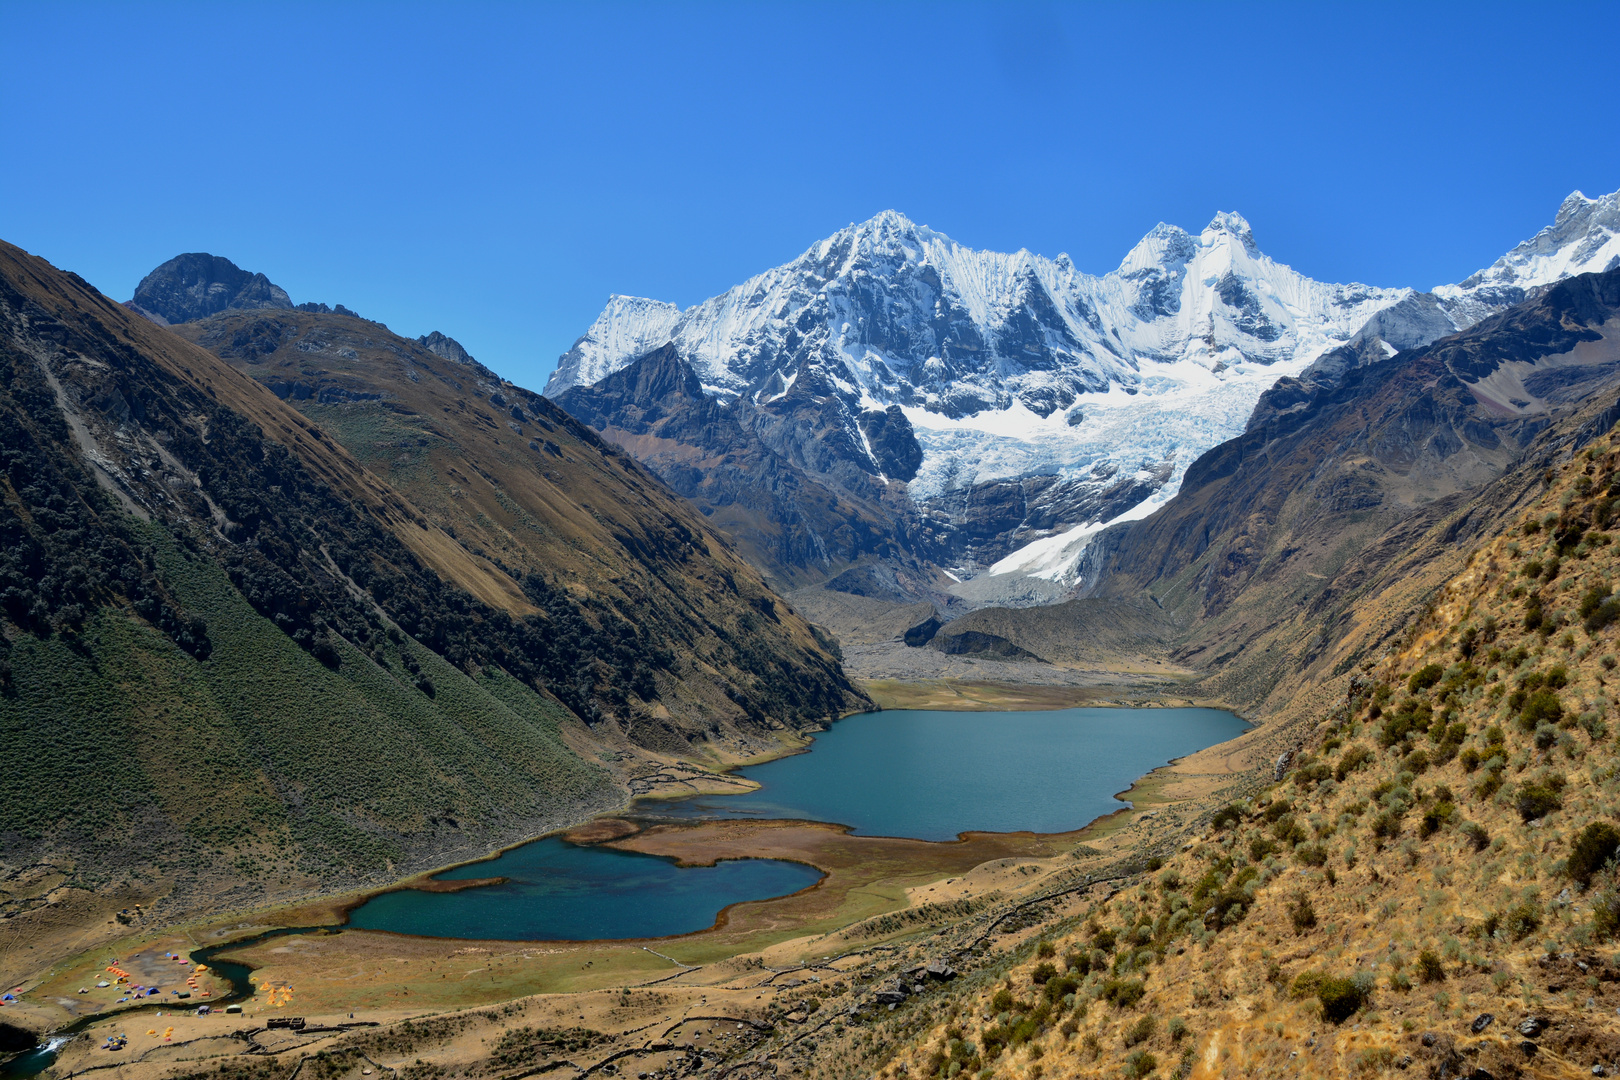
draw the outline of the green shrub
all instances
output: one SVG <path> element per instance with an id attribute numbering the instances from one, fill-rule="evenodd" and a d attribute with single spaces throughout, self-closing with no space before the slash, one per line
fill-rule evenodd
<path id="1" fill-rule="evenodd" d="M 1541 924 L 1541 915 L 1538 907 L 1530 901 L 1525 901 L 1508 911 L 1502 918 L 1502 928 L 1514 942 L 1520 942 L 1538 930 Z"/>
<path id="2" fill-rule="evenodd" d="M 1128 1077 L 1139 1080 L 1152 1074 L 1158 1065 L 1158 1060 L 1152 1053 L 1144 1050 L 1135 1050 L 1127 1057 L 1125 1070 Z"/>
<path id="3" fill-rule="evenodd" d="M 1541 688 L 1530 694 L 1524 704 L 1520 713 L 1519 722 L 1521 729 L 1527 733 L 1535 731 L 1537 727 L 1543 724 L 1555 724 L 1562 718 L 1564 711 L 1561 700 L 1551 689 Z"/>
<path id="4" fill-rule="evenodd" d="M 1425 811 L 1419 827 L 1419 834 L 1421 838 L 1427 839 L 1445 825 L 1455 813 L 1455 805 L 1449 801 L 1439 801 Z"/>
<path id="5" fill-rule="evenodd" d="M 1311 843 L 1309 844 L 1301 844 L 1294 850 L 1294 855 L 1297 860 L 1305 865 L 1319 867 L 1325 865 L 1327 858 L 1327 849 L 1321 843 Z"/>
<path id="6" fill-rule="evenodd" d="M 1302 891 L 1296 894 L 1290 907 L 1290 917 L 1296 932 L 1303 933 L 1317 926 L 1317 916 L 1309 897 Z"/>
<path id="7" fill-rule="evenodd" d="M 1244 820 L 1246 814 L 1241 804 L 1233 803 L 1216 812 L 1211 819 L 1211 827 L 1218 831 L 1227 828 Z"/>
<path id="8" fill-rule="evenodd" d="M 1403 817 L 1393 809 L 1388 809 L 1375 816 L 1371 824 L 1371 829 L 1375 837 L 1382 839 L 1391 839 L 1399 835 Z"/>
<path id="9" fill-rule="evenodd" d="M 1592 926 L 1594 934 L 1600 939 L 1609 940 L 1620 936 L 1620 894 L 1610 887 L 1595 896 L 1592 903 L 1593 921 Z"/>
<path id="10" fill-rule="evenodd" d="M 1552 787 L 1541 783 L 1528 782 L 1521 785 L 1516 802 L 1517 809 L 1523 821 L 1527 822 L 1544 817 L 1548 813 L 1561 808 L 1562 804 L 1558 794 Z"/>
<path id="11" fill-rule="evenodd" d="M 1145 994 L 1145 984 L 1140 980 L 1125 980 L 1110 977 L 1101 987 L 1099 996 L 1121 1010 L 1130 1008 L 1137 1004 Z"/>
<path id="12" fill-rule="evenodd" d="M 1298 999 L 1316 996 L 1320 986 L 1327 977 L 1324 973 L 1318 970 L 1308 970 L 1299 973 L 1290 984 L 1289 993 L 1290 997 Z"/>
<path id="13" fill-rule="evenodd" d="M 1409 680 L 1409 692 L 1414 693 L 1429 689 L 1440 681 L 1444 675 L 1444 668 L 1436 663 L 1430 663 L 1413 673 Z"/>
<path id="14" fill-rule="evenodd" d="M 1127 1048 L 1135 1046 L 1148 1040 L 1153 1036 L 1157 1028 L 1157 1019 L 1150 1014 L 1141 1016 L 1127 1029 L 1124 1035 L 1124 1043 Z"/>
<path id="15" fill-rule="evenodd" d="M 1409 698 L 1400 703 L 1396 710 L 1385 718 L 1380 730 L 1379 739 L 1381 745 L 1388 748 L 1410 737 L 1413 732 L 1428 730 L 1433 721 L 1433 707 L 1426 701 L 1414 698 Z"/>
<path id="16" fill-rule="evenodd" d="M 1056 967 L 1051 962 L 1043 962 L 1036 967 L 1030 977 L 1033 984 L 1043 986 L 1058 975 Z"/>
<path id="17" fill-rule="evenodd" d="M 1303 827 L 1298 822 L 1293 815 L 1286 815 L 1276 821 L 1272 828 L 1273 834 L 1279 841 L 1292 847 L 1308 839 L 1308 835 Z"/>
<path id="18" fill-rule="evenodd" d="M 1058 976 L 1046 982 L 1043 994 L 1044 999 L 1054 1005 L 1062 1001 L 1065 996 L 1077 992 L 1079 985 L 1079 980 L 1071 976 Z"/>
<path id="19" fill-rule="evenodd" d="M 1368 748 L 1360 744 L 1354 744 L 1344 751 L 1334 772 L 1335 779 L 1341 783 L 1352 773 L 1363 766 L 1373 758 L 1373 752 Z"/>
<path id="20" fill-rule="evenodd" d="M 1316 995 L 1321 1004 L 1324 1018 L 1338 1024 L 1352 1016 L 1366 1003 L 1367 993 L 1352 979 L 1328 977 L 1321 980 L 1316 990 Z"/>
<path id="21" fill-rule="evenodd" d="M 1526 599 L 1524 608 L 1523 629 L 1528 632 L 1535 632 L 1542 629 L 1545 621 L 1545 617 L 1541 597 L 1536 594 L 1532 594 Z"/>
<path id="22" fill-rule="evenodd" d="M 1620 620 L 1620 599 L 1605 595 L 1595 607 L 1588 612 L 1584 600 L 1582 605 L 1583 627 L 1589 635 L 1595 636 L 1617 620 Z M 1592 592 L 1600 591 L 1595 587 Z"/>
<path id="23" fill-rule="evenodd" d="M 1575 838 L 1567 864 L 1567 872 L 1583 889 L 1589 886 L 1594 875 L 1620 851 L 1620 831 L 1607 822 L 1594 822 L 1587 825 Z"/>
<path id="24" fill-rule="evenodd" d="M 1446 977 L 1443 965 L 1439 956 L 1432 950 L 1423 950 L 1419 955 L 1417 961 L 1417 973 L 1421 982 L 1428 984 L 1443 981 Z"/>

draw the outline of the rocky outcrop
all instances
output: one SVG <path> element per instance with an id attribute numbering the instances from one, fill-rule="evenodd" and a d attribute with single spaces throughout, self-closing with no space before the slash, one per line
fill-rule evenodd
<path id="1" fill-rule="evenodd" d="M 459 342 L 439 331 L 434 331 L 415 340 L 434 355 L 459 364 L 471 366 L 476 365 L 476 361 Z"/>
<path id="2" fill-rule="evenodd" d="M 205 253 L 186 253 L 169 260 L 144 276 L 127 305 L 161 325 L 185 323 L 228 310 L 251 309 L 291 309 L 293 305 L 287 293 L 261 273 L 249 273 L 227 259 Z"/>

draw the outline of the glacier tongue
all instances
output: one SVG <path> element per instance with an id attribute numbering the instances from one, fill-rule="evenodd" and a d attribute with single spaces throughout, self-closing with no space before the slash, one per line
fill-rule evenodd
<path id="1" fill-rule="evenodd" d="M 890 210 L 819 241 L 797 258 L 684 311 L 659 301 L 617 296 L 561 360 L 546 393 L 595 382 L 672 340 L 711 393 L 749 396 L 763 407 L 781 398 L 807 372 L 829 419 L 813 435 L 852 449 L 851 467 L 882 477 L 857 419 L 898 404 L 921 449 L 922 464 L 906 493 L 930 515 L 969 518 L 982 487 L 1028 477 L 1056 477 L 1020 526 L 962 561 L 995 561 L 993 576 L 1037 574 L 1054 583 L 1070 573 L 1090 531 L 1124 514 L 1145 514 L 1175 493 L 1188 466 L 1203 452 L 1242 432 L 1258 398 L 1282 376 L 1302 374 L 1317 358 L 1352 341 L 1373 342 L 1380 356 L 1466 327 L 1561 277 L 1620 264 L 1620 192 L 1594 200 L 1572 193 L 1548 228 L 1464 282 L 1431 291 L 1317 282 L 1262 254 L 1244 217 L 1223 211 L 1196 235 L 1166 223 L 1154 227 L 1109 274 L 1085 275 L 1068 258 L 974 250 Z"/>

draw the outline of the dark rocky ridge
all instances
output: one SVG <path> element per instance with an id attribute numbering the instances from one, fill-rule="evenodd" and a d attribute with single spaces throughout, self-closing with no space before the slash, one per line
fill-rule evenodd
<path id="1" fill-rule="evenodd" d="M 879 558 L 910 569 L 912 576 L 934 577 L 933 565 L 988 564 L 1074 520 L 1103 520 L 1127 509 L 1164 482 L 1171 463 L 1161 463 L 1145 481 L 1101 465 L 1089 476 L 1072 479 L 1044 476 L 972 484 L 923 501 L 912 500 L 905 487 L 921 460 L 921 448 L 899 406 L 853 414 L 813 364 L 791 385 L 757 402 L 744 395 L 727 401 L 706 394 L 697 375 L 673 345 L 666 345 L 591 386 L 574 386 L 556 397 L 559 406 L 624 448 L 679 493 L 695 502 L 711 522 L 734 540 L 754 564 L 781 582 L 799 585 L 835 576 L 852 563 Z M 929 591 L 917 591 L 908 598 L 937 600 Z"/>
<path id="2" fill-rule="evenodd" d="M 287 293 L 264 275 L 243 270 L 227 259 L 206 253 L 187 253 L 169 260 L 145 276 L 137 286 L 129 306 L 162 325 L 184 323 L 226 310 L 255 309 L 288 309 L 293 306 Z"/>
<path id="3" fill-rule="evenodd" d="M 557 405 L 623 448 L 677 492 L 694 502 L 714 526 L 723 530 L 754 563 L 777 580 L 790 583 L 819 580 L 863 559 L 914 560 L 915 554 L 892 489 L 868 471 L 831 462 L 837 478 L 815 476 L 810 462 L 783 454 L 765 437 L 790 450 L 795 443 L 784 428 L 793 425 L 801 399 L 790 395 L 761 407 L 742 397 L 725 404 L 704 393 L 698 377 L 672 346 L 665 346 L 590 387 L 575 387 L 558 396 Z M 905 457 L 905 434 L 885 413 L 874 428 L 894 456 Z M 809 417 L 822 415 L 812 407 Z"/>

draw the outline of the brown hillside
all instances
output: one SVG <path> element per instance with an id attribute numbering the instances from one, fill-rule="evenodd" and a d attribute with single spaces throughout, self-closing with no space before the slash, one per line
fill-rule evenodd
<path id="1" fill-rule="evenodd" d="M 530 609 L 517 585 L 485 561 L 473 557 L 465 548 L 430 527 L 416 506 L 369 472 L 316 426 L 214 356 L 109 299 L 76 275 L 59 271 L 43 260 L 0 240 L 0 275 L 23 297 L 38 304 L 69 328 L 109 350 L 132 349 L 173 378 L 196 386 L 208 396 L 255 423 L 266 436 L 287 446 L 313 474 L 350 499 L 363 502 L 422 560 L 447 579 L 484 601 L 514 610 Z"/>

